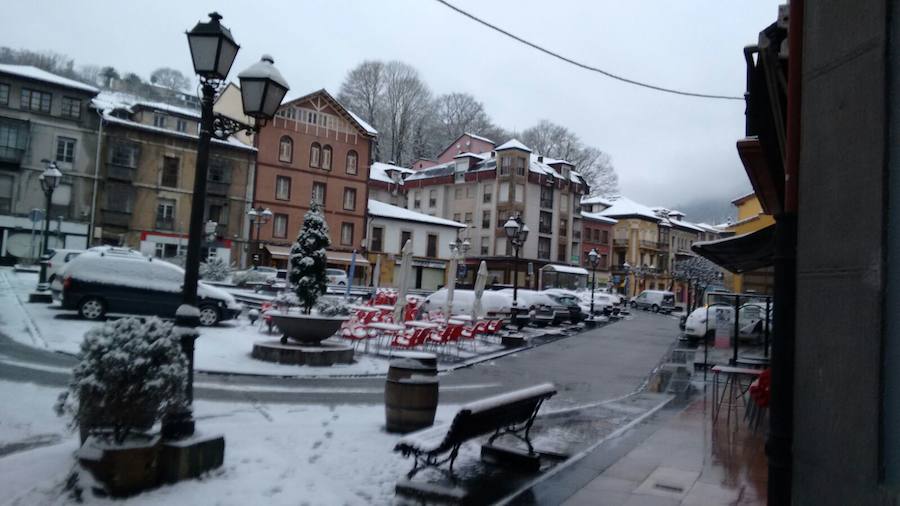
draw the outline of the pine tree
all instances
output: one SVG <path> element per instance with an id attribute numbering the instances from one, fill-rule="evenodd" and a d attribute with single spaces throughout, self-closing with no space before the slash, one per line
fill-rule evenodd
<path id="1" fill-rule="evenodd" d="M 289 279 L 300 302 L 308 315 L 320 296 L 325 293 L 327 286 L 326 266 L 327 268 L 326 249 L 331 244 L 327 225 L 318 204 L 313 203 L 309 211 L 305 214 L 302 228 L 299 235 L 290 252 L 290 268 Z"/>

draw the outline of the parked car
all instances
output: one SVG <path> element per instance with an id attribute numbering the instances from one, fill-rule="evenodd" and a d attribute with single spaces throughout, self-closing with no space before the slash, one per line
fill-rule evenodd
<path id="1" fill-rule="evenodd" d="M 582 308 L 580 298 L 573 294 L 559 293 L 547 293 L 550 291 L 546 290 L 544 292 L 558 305 L 567 308 L 568 312 L 568 320 L 573 324 L 578 323 L 585 319 L 590 309 L 588 306 L 587 311 L 583 311 Z M 598 307 L 595 303 L 595 312 Z"/>
<path id="2" fill-rule="evenodd" d="M 328 280 L 328 284 L 333 285 L 337 285 L 346 286 L 348 282 L 348 277 L 346 272 L 340 269 L 332 268 L 326 269 L 326 273 Z"/>
<path id="3" fill-rule="evenodd" d="M 590 299 L 591 300 L 590 290 L 578 292 L 564 289 L 545 289 L 543 292 L 549 295 L 565 297 L 567 301 L 570 297 L 576 300 L 581 314 L 578 322 L 587 317 L 591 311 Z M 595 291 L 594 296 L 594 315 L 607 315 L 618 313 L 618 309 L 614 307 L 610 299 L 603 292 Z"/>
<path id="4" fill-rule="evenodd" d="M 512 297 L 504 293 L 487 290 L 483 292 L 481 300 L 482 310 L 487 317 L 507 317 L 510 313 Z M 472 314 L 474 299 L 474 290 L 455 289 L 451 312 L 455 314 Z M 447 288 L 441 288 L 424 299 L 423 306 L 423 311 L 444 311 L 447 302 L 448 292 Z"/>
<path id="5" fill-rule="evenodd" d="M 526 289 L 517 289 L 517 307 L 521 310 L 528 310 L 532 315 L 532 322 L 537 326 L 557 325 L 569 318 L 569 308 L 564 305 L 559 303 L 545 293 L 535 291 Z M 512 297 L 514 289 L 504 289 L 499 291 Z"/>
<path id="6" fill-rule="evenodd" d="M 273 282 L 277 277 L 278 269 L 271 267 L 257 266 L 253 266 L 244 270 L 236 271 L 232 273 L 231 280 L 234 285 L 242 286 L 254 285 L 271 281 Z"/>
<path id="7" fill-rule="evenodd" d="M 734 310 L 733 306 L 722 304 L 715 304 L 696 309 L 686 318 L 684 332 L 686 336 L 698 338 L 704 337 L 711 338 L 715 335 L 716 323 L 715 311 L 720 310 L 725 313 L 729 327 L 729 336 L 733 336 L 733 316 Z M 739 335 L 741 339 L 750 339 L 757 340 L 763 335 L 766 309 L 765 303 L 751 302 L 742 305 L 739 309 Z M 771 332 L 772 318 L 772 310 L 770 305 L 769 314 L 769 328 Z"/>
<path id="8" fill-rule="evenodd" d="M 675 306 L 675 297 L 674 293 L 668 291 L 654 290 L 644 290 L 638 296 L 631 300 L 630 304 L 632 308 L 637 308 L 645 310 L 651 310 L 654 312 L 661 312 L 668 313 L 674 310 Z"/>
<path id="9" fill-rule="evenodd" d="M 125 255 L 113 255 L 88 251 L 71 260 L 65 270 L 60 289 L 53 288 L 53 293 L 64 309 L 77 310 L 82 317 L 91 320 L 99 319 L 110 313 L 144 314 L 172 318 L 181 303 L 184 270 L 174 264 L 158 259 Z M 200 323 L 205 326 L 214 325 L 220 321 L 235 318 L 240 314 L 242 308 L 231 295 L 224 291 L 201 282 L 198 285 L 198 307 L 200 311 Z"/>
<path id="10" fill-rule="evenodd" d="M 80 254 L 85 250 L 65 249 L 50 249 L 44 259 L 47 263 L 46 278 L 49 283 L 52 283 L 56 278 L 59 272 L 62 271 L 66 264 L 71 260 Z"/>

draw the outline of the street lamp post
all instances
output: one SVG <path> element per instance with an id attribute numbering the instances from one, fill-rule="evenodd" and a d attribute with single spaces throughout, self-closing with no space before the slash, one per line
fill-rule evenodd
<path id="1" fill-rule="evenodd" d="M 504 229 L 507 237 L 514 249 L 513 289 L 513 299 L 511 311 L 513 320 L 516 319 L 518 310 L 517 301 L 518 277 L 519 260 L 520 250 L 527 239 L 529 231 L 528 227 L 522 221 L 521 216 L 517 214 L 515 217 L 511 217 L 504 225 Z"/>
<path id="2" fill-rule="evenodd" d="M 208 22 L 199 22 L 187 35 L 194 70 L 200 79 L 202 92 L 200 124 L 190 219 L 188 244 L 181 306 L 177 309 L 175 323 L 181 335 L 181 346 L 188 360 L 189 374 L 186 392 L 188 407 L 182 412 L 170 417 L 164 425 L 163 434 L 169 438 L 179 438 L 194 434 L 194 424 L 190 406 L 193 396 L 193 360 L 194 342 L 198 335 L 199 315 L 197 295 L 201 246 L 203 241 L 206 190 L 210 145 L 213 138 L 224 140 L 239 132 L 254 132 L 275 114 L 289 88 L 285 80 L 274 66 L 272 56 L 264 55 L 261 60 L 239 74 L 243 110 L 245 115 L 254 119 L 256 123 L 252 126 L 213 112 L 213 106 L 217 91 L 222 88 L 240 47 L 234 40 L 230 31 L 220 24 L 221 16 L 213 11 Z"/>
<path id="3" fill-rule="evenodd" d="M 45 195 L 45 205 L 44 222 L 42 235 L 41 262 L 39 277 L 39 281 L 36 292 L 29 295 L 29 302 L 52 302 L 52 297 L 48 290 L 46 275 L 47 265 L 46 255 L 50 252 L 48 246 L 50 216 L 52 201 L 52 196 L 61 181 L 62 174 L 58 169 L 56 163 L 48 160 L 41 160 L 48 165 L 39 178 L 41 187 Z"/>
<path id="4" fill-rule="evenodd" d="M 260 246 L 260 238 L 261 226 L 269 222 L 273 215 L 273 214 L 269 208 L 252 208 L 246 213 L 249 216 L 251 229 L 250 230 L 250 238 L 253 245 L 251 248 L 256 250 L 257 254 L 251 251 L 251 256 L 253 267 L 257 267 L 258 263 L 257 259 Z M 254 224 L 256 229 L 256 239 L 253 238 L 253 232 Z"/>
<path id="5" fill-rule="evenodd" d="M 596 282 L 596 269 L 599 262 L 599 255 L 595 249 L 592 249 L 588 254 L 589 261 L 592 268 L 592 282 L 591 295 L 590 316 L 592 319 L 594 315 L 595 305 L 594 297 Z"/>

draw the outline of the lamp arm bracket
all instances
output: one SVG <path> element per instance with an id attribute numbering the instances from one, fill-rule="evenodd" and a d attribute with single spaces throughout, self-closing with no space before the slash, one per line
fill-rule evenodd
<path id="1" fill-rule="evenodd" d="M 223 115 L 216 113 L 213 120 L 213 128 L 211 133 L 212 137 L 221 140 L 226 140 L 233 135 L 240 132 L 244 132 L 251 134 L 258 132 L 259 128 L 236 120 Z"/>

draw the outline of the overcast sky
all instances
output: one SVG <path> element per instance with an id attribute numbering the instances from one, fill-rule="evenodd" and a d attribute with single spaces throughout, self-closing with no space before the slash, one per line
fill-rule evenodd
<path id="1" fill-rule="evenodd" d="M 265 53 L 272 54 L 296 96 L 323 87 L 335 94 L 348 70 L 365 59 L 398 59 L 415 66 L 435 94 L 458 91 L 471 93 L 484 103 L 489 115 L 504 128 L 522 130 L 545 118 L 573 129 L 584 141 L 611 154 L 623 194 L 647 204 L 666 205 L 711 197 L 729 201 L 750 188 L 734 147 L 744 128 L 744 102 L 700 99 L 663 94 L 617 82 L 548 57 L 469 20 L 433 0 L 251 1 L 72 1 L 8 2 L 0 45 L 65 53 L 81 64 L 113 65 L 121 72 L 135 72 L 147 79 L 153 69 L 166 65 L 191 73 L 190 59 L 184 32 L 216 9 L 242 48 L 233 69 L 233 76 Z M 572 58 L 633 79 L 684 90 L 741 96 L 744 90 L 745 66 L 741 48 L 756 41 L 758 32 L 776 19 L 778 0 L 664 2 L 657 0 L 544 0 L 450 0 L 454 4 L 527 39 Z"/>

